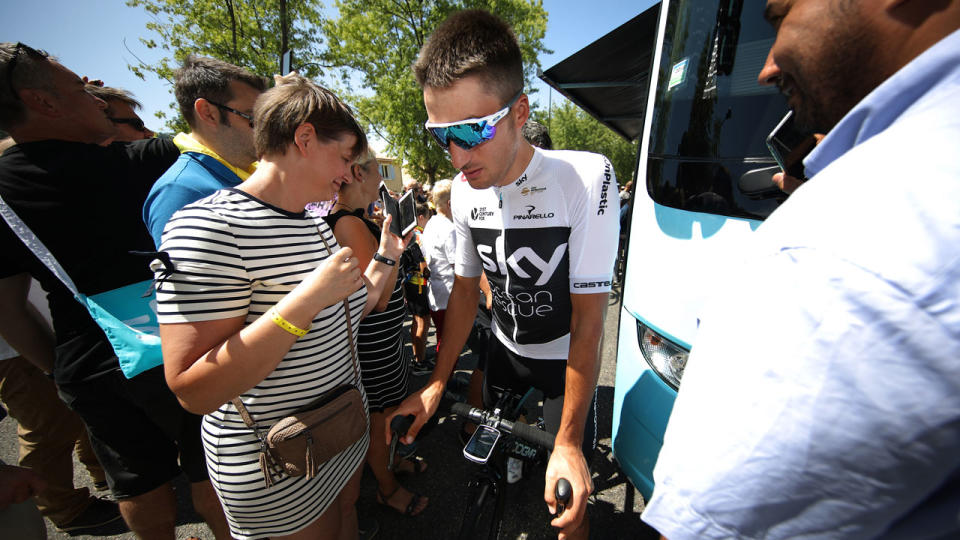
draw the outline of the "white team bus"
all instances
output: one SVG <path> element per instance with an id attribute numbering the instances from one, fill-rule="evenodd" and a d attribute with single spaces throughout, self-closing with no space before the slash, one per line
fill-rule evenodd
<path id="1" fill-rule="evenodd" d="M 653 470 L 686 361 L 698 327 L 698 314 L 707 296 L 728 286 L 725 272 L 737 261 L 755 229 L 786 197 L 769 182 L 773 173 L 779 170 L 767 150 L 764 139 L 788 109 L 785 101 L 775 88 L 760 86 L 756 79 L 774 39 L 774 31 L 763 18 L 764 0 L 665 0 L 541 75 L 552 86 L 626 138 L 640 137 L 633 205 L 628 231 L 619 328 L 613 422 L 613 449 L 620 466 L 638 489 L 648 500 L 654 488 Z M 749 346 L 750 329 L 743 328 L 743 345 Z"/>

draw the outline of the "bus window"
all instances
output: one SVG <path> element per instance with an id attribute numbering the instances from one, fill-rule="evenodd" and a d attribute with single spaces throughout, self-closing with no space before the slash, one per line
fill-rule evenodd
<path id="1" fill-rule="evenodd" d="M 676 0 L 669 5 L 650 139 L 651 143 L 647 165 L 647 188 L 652 199 L 660 204 L 678 209 L 751 219 L 764 219 L 787 197 L 775 190 L 758 194 L 742 192 L 737 185 L 740 177 L 747 172 L 776 165 L 765 147 L 765 137 L 780 119 L 787 108 L 785 100 L 774 87 L 760 86 L 756 79 L 774 39 L 774 31 L 763 18 L 763 0 Z"/>

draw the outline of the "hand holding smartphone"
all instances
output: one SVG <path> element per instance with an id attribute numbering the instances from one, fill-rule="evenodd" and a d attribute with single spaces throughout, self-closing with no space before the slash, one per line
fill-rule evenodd
<path id="1" fill-rule="evenodd" d="M 769 135 L 766 140 L 767 147 L 775 160 L 785 174 L 802 181 L 806 180 L 803 164 L 803 160 L 813 149 L 818 142 L 813 132 L 800 129 L 795 124 L 794 113 L 791 109 L 783 118 Z"/>
<path id="2" fill-rule="evenodd" d="M 390 194 L 389 190 L 383 182 L 381 182 L 379 189 L 381 203 L 384 211 L 384 216 L 389 215 L 393 216 L 390 228 L 390 232 L 401 238 L 405 236 L 416 227 L 416 217 L 414 196 L 412 189 L 404 194 L 398 202 Z"/>

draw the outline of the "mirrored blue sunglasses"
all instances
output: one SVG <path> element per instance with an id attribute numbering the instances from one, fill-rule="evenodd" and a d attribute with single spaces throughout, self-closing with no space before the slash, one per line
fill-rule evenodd
<path id="1" fill-rule="evenodd" d="M 426 122 L 424 126 L 442 148 L 449 150 L 450 141 L 464 149 L 469 150 L 494 138 L 496 131 L 496 124 L 506 116 L 512 106 L 523 93 L 522 89 L 500 110 L 490 115 L 480 118 L 474 118 L 448 123 L 436 123 Z"/>

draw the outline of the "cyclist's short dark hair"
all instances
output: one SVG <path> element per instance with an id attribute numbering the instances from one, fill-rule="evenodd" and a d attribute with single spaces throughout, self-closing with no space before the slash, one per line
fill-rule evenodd
<path id="1" fill-rule="evenodd" d="M 202 98 L 219 103 L 224 104 L 234 98 L 229 84 L 234 81 L 242 82 L 262 92 L 267 89 L 267 80 L 241 67 L 213 58 L 188 55 L 184 60 L 183 66 L 175 71 L 175 94 L 183 119 L 193 128 L 195 120 L 194 115 L 194 104 L 197 99 Z M 221 121 L 226 124 L 226 115 L 221 115 Z"/>
<path id="2" fill-rule="evenodd" d="M 0 128 L 6 129 L 20 125 L 26 119 L 26 108 L 15 91 L 25 89 L 40 89 L 56 92 L 49 63 L 53 58 L 47 52 L 33 48 L 21 43 L 0 42 Z"/>
<path id="3" fill-rule="evenodd" d="M 420 87 L 447 88 L 462 78 L 472 75 L 480 76 L 492 87 L 497 95 L 505 102 L 522 90 L 524 82 L 521 52 L 515 34 L 507 23 L 495 15 L 483 10 L 463 10 L 452 14 L 436 28 L 421 50 L 412 70 Z"/>

